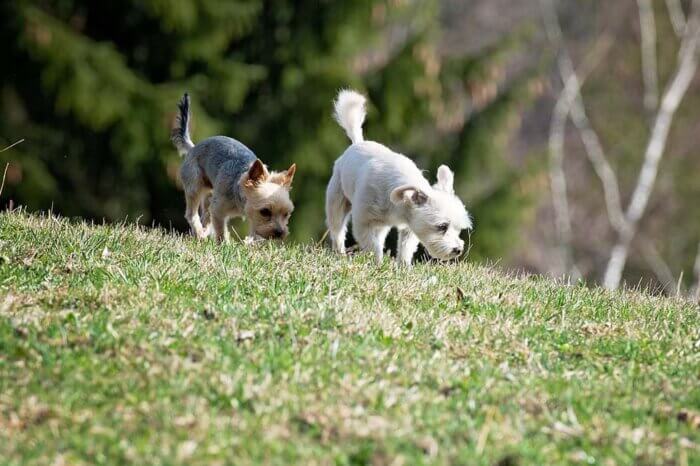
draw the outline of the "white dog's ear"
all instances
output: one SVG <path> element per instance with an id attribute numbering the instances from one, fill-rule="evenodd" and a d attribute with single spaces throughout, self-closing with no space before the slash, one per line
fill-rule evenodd
<path id="1" fill-rule="evenodd" d="M 441 165 L 438 169 L 437 174 L 437 182 L 434 187 L 439 190 L 450 194 L 454 194 L 454 175 L 450 168 L 445 165 Z"/>
<path id="2" fill-rule="evenodd" d="M 393 190 L 390 195 L 390 200 L 395 204 L 401 204 L 407 202 L 409 202 L 414 205 L 419 206 L 425 204 L 428 199 L 427 195 L 419 189 L 414 186 L 408 185 L 404 185 Z"/>

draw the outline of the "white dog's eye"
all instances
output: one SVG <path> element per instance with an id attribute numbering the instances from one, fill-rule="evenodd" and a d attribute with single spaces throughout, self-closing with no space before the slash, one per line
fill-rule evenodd
<path id="1" fill-rule="evenodd" d="M 270 217 L 272 214 L 271 210 L 267 208 L 264 208 L 260 210 L 260 215 L 264 217 Z"/>
<path id="2" fill-rule="evenodd" d="M 442 223 L 436 226 L 436 227 L 438 231 L 444 234 L 445 233 L 446 233 L 449 228 L 449 223 Z"/>

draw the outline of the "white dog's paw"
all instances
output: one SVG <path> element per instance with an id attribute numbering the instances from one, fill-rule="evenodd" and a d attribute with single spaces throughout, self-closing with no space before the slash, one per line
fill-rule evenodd
<path id="1" fill-rule="evenodd" d="M 346 248 L 344 254 L 347 256 L 353 256 L 361 252 L 362 251 L 358 244 L 355 244 L 351 246 Z"/>

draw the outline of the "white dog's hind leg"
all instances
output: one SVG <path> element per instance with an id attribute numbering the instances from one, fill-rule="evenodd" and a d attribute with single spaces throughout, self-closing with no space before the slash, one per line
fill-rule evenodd
<path id="1" fill-rule="evenodd" d="M 341 188 L 339 176 L 334 172 L 328 185 L 326 195 L 326 212 L 327 224 L 333 248 L 337 252 L 341 254 L 345 254 L 345 241 L 349 216 L 351 205 L 344 195 Z"/>
<path id="2" fill-rule="evenodd" d="M 400 264 L 410 266 L 414 255 L 418 247 L 419 239 L 409 228 L 399 230 L 398 237 L 397 259 Z"/>

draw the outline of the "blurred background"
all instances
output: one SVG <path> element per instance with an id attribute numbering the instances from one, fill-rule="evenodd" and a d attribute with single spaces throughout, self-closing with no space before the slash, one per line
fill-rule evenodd
<path id="1" fill-rule="evenodd" d="M 0 6 L 4 70 L 0 76 L 0 148 L 24 141 L 0 154 L 0 170 L 6 169 L 0 207 L 18 206 L 100 221 L 132 221 L 186 231 L 183 197 L 177 179 L 180 160 L 168 139 L 178 99 L 186 89 L 193 97 L 193 140 L 224 133 L 245 142 L 274 170 L 299 165 L 292 194 L 297 208 L 292 218 L 293 241 L 318 241 L 324 233 L 323 197 L 332 164 L 349 143 L 331 116 L 331 101 L 340 87 L 353 87 L 367 94 L 371 104 L 364 134 L 412 157 L 434 179 L 436 167 L 445 162 L 455 170 L 458 193 L 476 219 L 470 258 L 507 269 L 562 276 L 610 287 L 639 284 L 659 293 L 697 296 L 700 277 L 700 79 L 697 71 L 699 2 L 690 0 L 337 0 L 242 0 L 36 1 L 16 0 Z"/>

